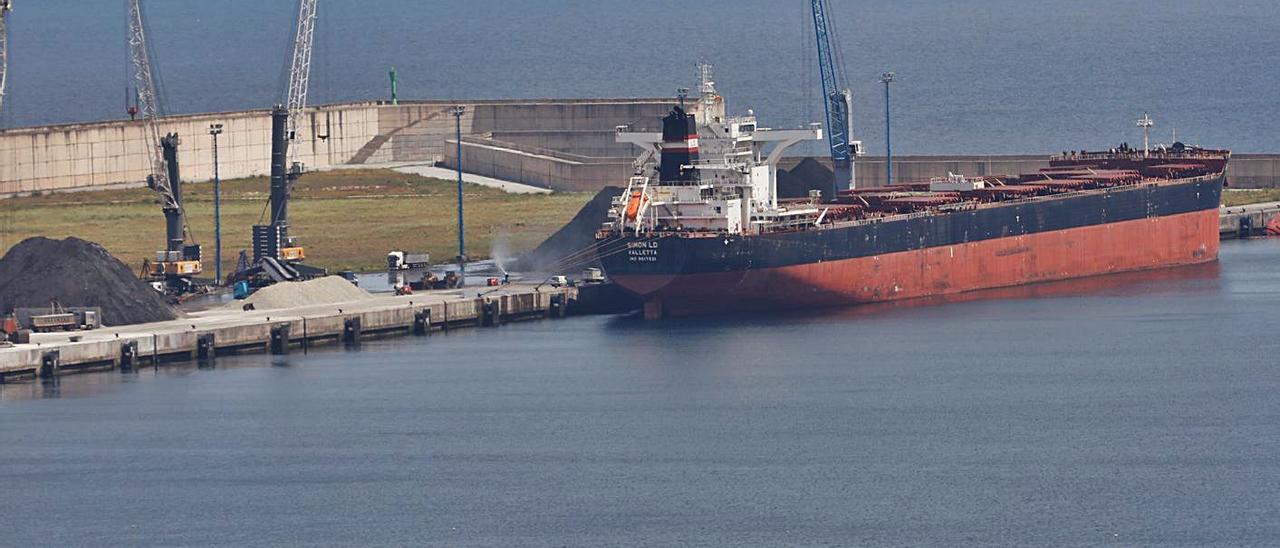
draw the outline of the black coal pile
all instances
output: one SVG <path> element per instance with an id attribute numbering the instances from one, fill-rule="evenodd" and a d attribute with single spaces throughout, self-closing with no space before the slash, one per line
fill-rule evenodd
<path id="1" fill-rule="evenodd" d="M 779 198 L 807 198 L 810 190 L 818 190 L 822 191 L 824 199 L 830 199 L 831 186 L 834 175 L 832 170 L 828 168 L 813 157 L 806 157 L 790 170 L 779 169 L 777 173 L 777 190 Z"/>
<path id="2" fill-rule="evenodd" d="M 176 319 L 177 315 L 161 294 L 145 282 L 138 279 L 137 273 L 97 244 L 76 238 L 57 240 L 41 237 L 33 237 L 18 243 L 0 259 L 0 314 L 7 314 L 17 307 L 46 307 L 55 302 L 66 307 L 101 307 L 104 325 L 123 325 Z"/>
<path id="3" fill-rule="evenodd" d="M 623 188 L 608 186 L 602 189 L 564 226 L 540 244 L 531 252 L 522 257 L 518 263 L 518 269 L 526 271 L 547 272 L 551 270 L 575 270 L 598 265 L 598 261 L 586 257 L 582 260 L 566 259 L 572 255 L 576 258 L 580 256 L 582 252 L 595 244 L 595 234 L 606 220 L 612 199 L 622 194 Z"/>

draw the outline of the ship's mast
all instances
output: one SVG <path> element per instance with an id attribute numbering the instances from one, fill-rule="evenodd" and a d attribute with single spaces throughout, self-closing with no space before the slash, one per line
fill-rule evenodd
<path id="1" fill-rule="evenodd" d="M 699 100 L 701 104 L 702 124 L 708 124 L 721 121 L 725 115 L 723 100 L 716 90 L 712 74 L 712 65 L 708 63 L 697 63 L 697 70 L 699 81 Z"/>
<path id="2" fill-rule="evenodd" d="M 1137 121 L 1137 126 L 1143 129 L 1144 135 L 1143 147 L 1144 157 L 1149 157 L 1149 140 L 1150 128 L 1154 126 L 1154 122 L 1146 112 L 1143 117 Z"/>

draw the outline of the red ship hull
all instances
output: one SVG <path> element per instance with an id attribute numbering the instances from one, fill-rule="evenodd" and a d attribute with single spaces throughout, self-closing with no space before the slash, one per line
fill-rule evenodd
<path id="1" fill-rule="evenodd" d="M 681 316 L 754 309 L 809 308 L 880 302 L 953 294 L 978 290 L 1216 261 L 1219 243 L 1217 209 L 1198 211 L 962 243 L 863 257 L 775 267 L 721 272 L 673 274 L 612 273 L 612 279 L 620 286 L 645 298 L 645 317 Z"/>

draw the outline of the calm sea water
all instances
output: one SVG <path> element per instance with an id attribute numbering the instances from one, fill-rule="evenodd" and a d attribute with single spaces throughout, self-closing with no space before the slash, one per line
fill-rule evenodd
<path id="1" fill-rule="evenodd" d="M 1274 151 L 1280 119 L 1280 74 L 1273 65 L 1280 52 L 1280 7 L 1272 0 L 1073 0 L 896 1 L 832 0 L 848 80 L 856 95 L 856 127 L 871 153 L 883 152 L 883 94 L 877 78 L 885 69 L 897 72 L 893 103 L 896 153 L 1040 153 L 1141 141 L 1133 122 L 1146 110 L 1157 120 L 1156 140 L 1168 142 L 1175 128 L 1179 139 L 1246 152 Z M 754 108 L 766 124 L 786 128 L 821 118 L 807 0 L 708 0 L 704 1 L 558 0 L 363 0 L 356 2 L 322 2 L 311 97 L 320 102 L 387 98 L 387 69 L 397 67 L 402 98 L 490 98 L 668 96 L 679 86 L 693 87 L 695 60 L 713 62 L 720 87 L 736 112 Z M 264 107 L 278 100 L 294 8 L 292 0 L 152 0 L 145 3 L 169 111 L 196 112 Z M 128 81 L 123 1 L 27 0 L 17 2 L 12 18 L 11 91 L 1 123 L 21 125 L 124 117 L 125 87 Z"/>
<path id="2" fill-rule="evenodd" d="M 1217 266 L 1045 286 L 949 304 L 868 308 L 783 318 L 762 316 L 651 322 L 615 317 L 590 317 L 370 342 L 358 351 L 220 358 L 212 368 L 176 367 L 127 375 L 115 373 L 68 377 L 55 384 L 6 385 L 0 393 L 0 544 L 276 545 L 281 544 L 597 545 L 1138 544 L 1277 545 L 1280 541 L 1280 373 L 1275 318 L 1280 306 L 1280 241 L 1227 242 Z"/>

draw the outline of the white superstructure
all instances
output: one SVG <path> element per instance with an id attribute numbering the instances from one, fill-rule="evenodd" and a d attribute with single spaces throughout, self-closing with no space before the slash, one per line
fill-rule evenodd
<path id="1" fill-rule="evenodd" d="M 725 116 L 724 100 L 715 91 L 708 66 L 700 65 L 700 109 L 695 115 L 697 134 L 679 142 L 665 142 L 662 132 L 631 132 L 625 127 L 618 128 L 617 141 L 637 144 L 646 150 L 636 161 L 637 173 L 630 180 L 624 193 L 614 201 L 605 229 L 639 233 L 658 232 L 709 232 L 731 234 L 751 234 L 813 222 L 820 213 L 815 201 L 796 205 L 779 205 L 776 181 L 778 163 L 787 148 L 801 141 L 824 139 L 819 123 L 804 129 L 778 130 L 759 127 L 756 116 L 749 110 L 745 116 Z M 671 151 L 674 146 L 679 154 L 691 154 L 695 159 L 680 168 L 694 171 L 690 180 L 667 181 L 658 176 L 655 164 L 665 150 Z"/>

